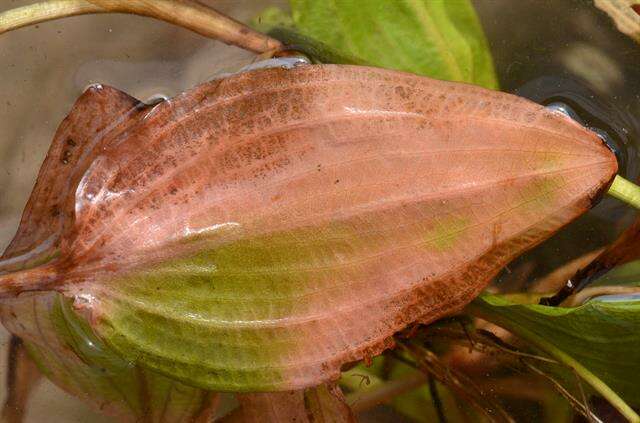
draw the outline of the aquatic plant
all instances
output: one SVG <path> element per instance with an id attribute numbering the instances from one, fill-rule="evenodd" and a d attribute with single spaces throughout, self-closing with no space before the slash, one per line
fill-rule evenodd
<path id="1" fill-rule="evenodd" d="M 529 342 L 537 353 L 525 352 L 479 330 L 468 339 L 522 358 L 523 364 L 555 381 L 574 374 L 631 420 L 635 420 L 636 389 L 625 376 L 638 369 L 637 359 L 613 369 L 601 362 L 636 347 L 638 339 L 627 332 L 637 322 L 635 300 L 599 301 L 562 309 L 504 296 L 477 296 L 509 261 L 536 245 L 593 206 L 606 191 L 637 204 L 636 187 L 616 175 L 616 157 L 598 135 L 563 114 L 498 90 L 490 55 L 472 7 L 467 3 L 396 2 L 391 6 L 376 2 L 333 4 L 294 0 L 290 16 L 272 8 L 255 21 L 269 36 L 247 28 L 195 2 L 53 1 L 0 16 L 0 28 L 10 29 L 49 18 L 83 13 L 126 12 L 158 17 L 270 56 L 306 54 L 313 60 L 340 64 L 308 64 L 303 60 L 275 59 L 276 68 L 254 69 L 205 83 L 175 98 L 149 106 L 113 88 L 94 85 L 81 96 L 58 129 L 16 235 L 0 262 L 0 317 L 15 336 L 16 383 L 27 384 L 33 376 L 30 359 L 56 384 L 125 421 L 205 421 L 216 411 L 217 392 L 235 392 L 240 405 L 225 421 L 348 421 L 354 418 L 337 383 L 343 370 L 361 359 L 368 363 L 385 351 L 398 363 L 416 367 L 440 381 L 492 419 L 506 422 L 512 418 L 498 404 L 445 365 L 429 348 L 419 327 L 461 313 L 493 322 Z M 5 415 L 23 406 L 24 396 L 11 394 Z M 587 404 L 566 393 L 578 412 L 594 417 Z M 609 336 L 618 330 L 625 342 L 611 344 Z M 334 19 L 350 23 L 335 29 Z M 343 379 L 342 387 L 360 391 Z M 429 396 L 438 396 L 432 380 Z"/>

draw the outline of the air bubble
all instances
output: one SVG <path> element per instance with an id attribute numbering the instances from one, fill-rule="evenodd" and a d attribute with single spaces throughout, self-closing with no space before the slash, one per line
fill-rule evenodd
<path id="1" fill-rule="evenodd" d="M 552 111 L 560 113 L 568 117 L 584 126 L 584 122 L 573 109 L 566 104 L 561 102 L 554 102 L 547 105 L 546 104 L 546 108 Z"/>
<path id="2" fill-rule="evenodd" d="M 150 106 L 154 106 L 163 102 L 169 100 L 170 97 L 167 95 L 159 93 L 158 93 L 151 96 L 143 102 L 145 103 L 145 104 Z"/>
<path id="3" fill-rule="evenodd" d="M 275 68 L 291 69 L 299 66 L 308 65 L 311 63 L 307 57 L 303 56 L 289 56 L 285 57 L 278 57 L 265 60 L 253 63 L 246 66 L 240 69 L 238 73 L 246 72 L 260 69 Z"/>

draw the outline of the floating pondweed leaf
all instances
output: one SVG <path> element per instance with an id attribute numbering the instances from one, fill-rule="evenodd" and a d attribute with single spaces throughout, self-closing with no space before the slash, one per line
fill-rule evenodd
<path id="1" fill-rule="evenodd" d="M 39 333 L 40 313 L 33 322 L 22 327 L 23 319 L 32 321 L 31 296 L 51 311 L 54 293 L 13 294 L 23 291 L 56 291 L 69 298 L 76 312 L 101 342 L 125 361 L 201 389 L 242 392 L 300 390 L 339 378 L 341 365 L 378 353 L 391 345 L 391 335 L 414 321 L 429 322 L 462 309 L 509 260 L 532 247 L 588 209 L 608 185 L 617 170 L 615 157 L 596 135 L 561 115 L 516 96 L 372 67 L 305 65 L 290 69 L 257 70 L 206 83 L 150 109 L 107 87 L 97 93 L 120 106 L 108 108 L 81 100 L 59 130 L 12 248 L 22 254 L 41 240 L 59 234 L 50 251 L 59 251 L 46 265 L 1 276 L 3 323 L 14 333 L 58 355 L 72 354 L 47 339 L 55 328 Z M 78 149 L 67 154 L 68 131 Z"/>

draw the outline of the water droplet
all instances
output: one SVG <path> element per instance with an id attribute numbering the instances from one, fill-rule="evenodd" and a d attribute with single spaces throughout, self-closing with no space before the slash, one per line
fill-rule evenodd
<path id="1" fill-rule="evenodd" d="M 169 100 L 170 97 L 168 95 L 160 93 L 158 93 L 152 95 L 144 101 L 145 104 L 150 106 L 154 106 L 163 102 Z"/>

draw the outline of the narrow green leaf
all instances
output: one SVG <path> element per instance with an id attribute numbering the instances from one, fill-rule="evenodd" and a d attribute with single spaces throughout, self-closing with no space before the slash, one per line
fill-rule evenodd
<path id="1" fill-rule="evenodd" d="M 501 326 L 534 345 L 573 369 L 589 384 L 631 421 L 639 421 L 640 419 L 625 401 L 636 406 L 640 403 L 640 387 L 631 375 L 640 374 L 640 334 L 637 330 L 640 324 L 640 301 L 626 301 L 592 300 L 582 306 L 574 308 L 561 308 L 536 305 L 515 304 L 503 297 L 487 295 L 478 298 L 469 305 L 468 311 L 472 314 Z"/>

